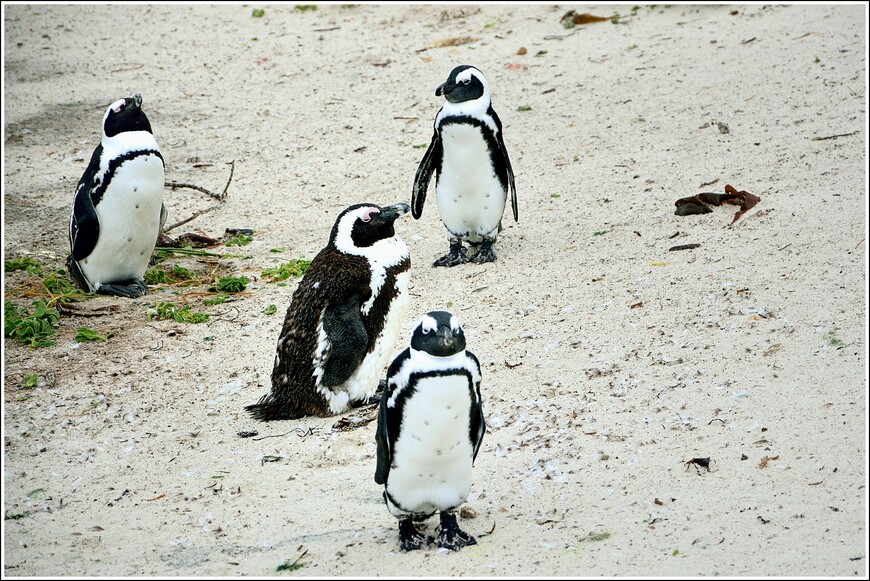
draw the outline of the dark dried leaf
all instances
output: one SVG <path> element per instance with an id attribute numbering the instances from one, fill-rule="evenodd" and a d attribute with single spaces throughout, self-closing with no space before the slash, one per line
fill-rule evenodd
<path id="1" fill-rule="evenodd" d="M 738 191 L 730 185 L 726 185 L 725 188 L 726 192 L 731 193 L 738 197 L 741 201 L 740 203 L 741 207 L 735 215 L 731 223 L 732 224 L 736 222 L 743 214 L 755 206 L 760 200 L 760 198 L 745 191 Z M 736 204 L 735 202 L 728 202 Z"/>
<path id="2" fill-rule="evenodd" d="M 586 13 L 577 14 L 575 10 L 570 10 L 561 17 L 560 22 L 564 23 L 569 20 L 575 25 L 579 25 L 597 22 L 607 21 L 611 19 L 610 17 L 601 17 Z"/>
<path id="3" fill-rule="evenodd" d="M 701 201 L 698 196 L 689 197 L 680 199 L 675 202 L 676 209 L 674 215 L 681 216 L 710 213 L 713 211 Z"/>

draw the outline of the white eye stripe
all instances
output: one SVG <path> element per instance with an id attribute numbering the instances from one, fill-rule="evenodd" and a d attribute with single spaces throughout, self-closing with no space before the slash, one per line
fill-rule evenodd
<path id="1" fill-rule="evenodd" d="M 432 317 L 428 315 L 424 315 L 420 320 L 418 324 L 420 326 L 423 333 L 427 334 L 431 332 L 437 331 L 438 325 L 437 321 Z"/>

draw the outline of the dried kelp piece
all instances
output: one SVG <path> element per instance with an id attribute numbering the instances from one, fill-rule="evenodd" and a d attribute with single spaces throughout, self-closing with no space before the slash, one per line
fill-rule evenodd
<path id="1" fill-rule="evenodd" d="M 720 194 L 708 192 L 704 192 L 697 195 L 698 198 L 704 203 L 716 206 L 719 206 L 723 203 L 731 203 L 731 200 L 736 197 L 732 194 Z"/>
<path id="2" fill-rule="evenodd" d="M 756 196 L 745 191 L 737 191 L 732 185 L 726 185 L 724 195 L 711 192 L 703 192 L 694 196 L 678 199 L 675 203 L 676 208 L 675 215 L 681 216 L 710 213 L 712 211 L 707 205 L 718 206 L 725 204 L 736 205 L 740 206 L 729 226 L 734 224 L 743 214 L 752 208 L 760 201 L 760 197 Z"/>
<path id="3" fill-rule="evenodd" d="M 580 25 L 611 20 L 611 17 L 601 17 L 586 13 L 577 14 L 575 10 L 570 10 L 561 17 L 560 22 L 564 25 L 565 21 L 569 21 L 575 25 Z"/>
<path id="4" fill-rule="evenodd" d="M 676 201 L 675 204 L 676 208 L 675 215 L 682 216 L 697 214 L 703 214 L 713 212 L 710 208 L 703 203 L 699 196 L 691 196 L 693 197 L 682 198 Z"/>
<path id="5" fill-rule="evenodd" d="M 686 244 L 673 246 L 669 248 L 669 251 L 674 251 L 687 250 L 697 248 L 702 245 L 699 243 L 689 243 L 691 244 Z"/>
<path id="6" fill-rule="evenodd" d="M 734 224 L 743 214 L 754 207 L 760 201 L 760 197 L 756 196 L 745 191 L 738 191 L 730 185 L 726 185 L 725 189 L 727 193 L 733 194 L 741 200 L 740 205 L 740 209 L 736 212 L 730 225 Z M 737 203 L 732 201 L 727 202 L 737 205 Z"/>
<path id="7" fill-rule="evenodd" d="M 705 468 L 709 472 L 711 471 L 710 466 L 711 458 L 709 457 L 704 458 L 698 457 L 684 462 L 687 471 L 693 464 L 698 472 L 700 472 L 700 468 Z"/>

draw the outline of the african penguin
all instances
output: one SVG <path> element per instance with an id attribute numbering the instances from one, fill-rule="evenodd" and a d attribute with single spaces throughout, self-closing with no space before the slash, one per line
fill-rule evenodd
<path id="1" fill-rule="evenodd" d="M 408 285 L 410 274 L 410 253 L 404 241 L 394 232 L 394 221 L 411 210 L 405 202 L 383 207 L 369 203 L 353 205 L 341 212 L 332 229 L 328 244 L 316 255 L 292 296 L 278 340 L 270 391 L 255 404 L 245 407 L 254 418 L 262 421 L 300 418 L 307 415 L 326 416 L 346 412 L 352 405 L 365 403 L 375 394 L 408 308 Z"/>
<path id="2" fill-rule="evenodd" d="M 489 86 L 482 72 L 469 64 L 454 67 L 446 81 L 436 88 L 435 95 L 445 97 L 446 101 L 435 117 L 433 136 L 415 175 L 411 204 L 413 218 L 420 219 L 430 178 L 436 171 L 436 197 L 441 220 L 445 228 L 450 246 L 449 253 L 435 261 L 434 266 L 453 266 L 469 261 L 463 241 L 480 248 L 470 260 L 481 264 L 497 260 L 492 246 L 500 230 L 509 187 L 514 220 L 518 220 L 518 212 L 514 176 L 504 141 L 501 121 L 492 107 Z"/>
<path id="3" fill-rule="evenodd" d="M 466 340 L 458 319 L 447 311 L 432 311 L 421 317 L 413 330 L 409 347 L 397 356 L 388 368 L 386 389 L 381 397 L 376 431 L 377 455 L 375 482 L 385 486 L 383 495 L 389 512 L 399 519 L 400 546 L 405 551 L 417 549 L 434 540 L 416 529 L 414 522 L 425 520 L 440 510 L 440 521 L 434 541 L 440 547 L 456 550 L 477 542 L 474 537 L 460 530 L 454 513 L 469 494 L 472 478 L 472 466 L 479 450 L 485 429 L 485 422 L 481 405 L 481 370 L 477 358 L 466 349 Z"/>
<path id="4" fill-rule="evenodd" d="M 103 117 L 101 143 L 95 148 L 90 161 L 76 188 L 69 224 L 70 254 L 67 263 L 72 279 L 85 291 L 134 298 L 148 293 L 143 277 L 166 219 L 167 212 L 163 202 L 164 178 L 164 161 L 148 119 L 141 107 L 143 97 L 137 93 L 130 97 L 122 98 L 109 105 Z"/>

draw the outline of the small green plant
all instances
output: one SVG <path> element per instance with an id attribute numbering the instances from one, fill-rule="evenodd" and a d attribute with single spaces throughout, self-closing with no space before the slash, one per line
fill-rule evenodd
<path id="1" fill-rule="evenodd" d="M 193 312 L 190 311 L 190 306 L 186 305 L 179 307 L 173 303 L 159 302 L 155 307 L 148 310 L 147 315 L 148 320 L 157 319 L 171 319 L 181 323 L 191 323 L 196 324 L 205 322 L 209 319 L 209 315 L 205 313 Z"/>
<path id="2" fill-rule="evenodd" d="M 94 296 L 94 293 L 86 293 L 74 286 L 70 280 L 60 277 L 65 271 L 59 271 L 55 274 L 51 274 L 41 279 L 42 283 L 48 297 L 46 304 L 47 307 L 53 307 L 57 304 L 68 304 L 75 301 L 84 300 L 85 298 Z"/>
<path id="3" fill-rule="evenodd" d="M 542 56 L 547 54 L 549 52 L 546 50 L 540 50 L 534 55 L 537 56 Z"/>
<path id="4" fill-rule="evenodd" d="M 245 234 L 239 234 L 230 238 L 225 242 L 225 246 L 245 246 L 253 241 L 253 237 Z"/>
<path id="5" fill-rule="evenodd" d="M 593 237 L 598 236 L 602 236 L 610 232 L 611 231 L 595 231 L 597 232 L 593 232 L 592 235 Z"/>
<path id="6" fill-rule="evenodd" d="M 262 18 L 265 14 L 265 10 L 260 8 L 254 8 L 252 12 L 252 17 L 255 18 Z"/>
<path id="7" fill-rule="evenodd" d="M 297 560 L 292 561 L 288 560 L 281 564 L 275 570 L 279 572 L 284 571 L 294 571 L 303 568 L 305 564 L 301 562 L 299 558 L 295 559 Z"/>
<path id="8" fill-rule="evenodd" d="M 263 310 L 263 314 L 268 315 L 272 315 L 276 313 L 277 311 L 277 306 L 273 304 L 270 304 Z"/>
<path id="9" fill-rule="evenodd" d="M 20 342 L 33 348 L 53 345 L 54 341 L 50 338 L 55 332 L 55 326 L 60 318 L 57 310 L 48 306 L 44 300 L 38 300 L 33 303 L 34 310 L 30 314 L 23 308 L 19 310 L 14 304 L 8 301 L 4 302 L 4 337 L 14 337 Z"/>
<path id="10" fill-rule="evenodd" d="M 261 276 L 271 282 L 275 282 L 285 280 L 292 276 L 301 276 L 305 274 L 310 266 L 311 261 L 304 259 L 291 259 L 291 260 L 278 266 L 266 269 L 262 271 Z"/>
<path id="11" fill-rule="evenodd" d="M 87 327 L 79 327 L 76 333 L 75 340 L 79 342 L 83 342 L 106 341 L 107 337 L 102 336 L 94 330 Z"/>
<path id="12" fill-rule="evenodd" d="M 827 342 L 829 346 L 834 347 L 840 347 L 845 343 L 836 335 L 836 331 L 832 330 L 824 334 L 823 338 Z"/>
<path id="13" fill-rule="evenodd" d="M 425 143 L 421 143 L 423 144 L 414 144 L 412 147 L 415 149 L 422 149 L 427 147 L 429 145 Z"/>
<path id="14" fill-rule="evenodd" d="M 146 271 L 143 278 L 147 285 L 152 285 L 167 284 L 171 282 L 171 280 L 167 272 L 159 268 L 155 267 Z"/>
<path id="15" fill-rule="evenodd" d="M 187 282 L 190 283 L 197 279 L 197 274 L 184 267 L 177 265 L 173 265 L 170 269 L 166 270 L 156 267 L 146 271 L 143 278 L 148 285 L 175 284 Z"/>
<path id="16" fill-rule="evenodd" d="M 182 280 L 187 281 L 194 280 L 198 277 L 194 272 L 184 267 L 174 264 L 170 272 L 175 277 Z"/>
<path id="17" fill-rule="evenodd" d="M 285 251 L 285 249 L 283 248 L 273 248 L 269 249 L 270 254 L 271 253 L 280 253 Z"/>
<path id="18" fill-rule="evenodd" d="M 627 50 L 632 51 L 630 50 L 634 50 L 639 47 L 638 46 L 637 44 L 633 44 L 629 46 Z"/>
<path id="19" fill-rule="evenodd" d="M 10 272 L 24 270 L 31 274 L 39 275 L 41 272 L 41 267 L 34 259 L 27 257 L 8 260 L 4 260 L 4 272 Z"/>
<path id="20" fill-rule="evenodd" d="M 517 111 L 520 112 L 524 112 L 531 111 L 532 109 L 531 105 L 526 104 L 525 105 L 521 105 L 517 107 Z"/>
<path id="21" fill-rule="evenodd" d="M 225 303 L 229 298 L 229 296 L 221 293 L 207 298 L 202 301 L 206 305 L 216 305 Z"/>
<path id="22" fill-rule="evenodd" d="M 33 373 L 34 374 L 28 374 L 24 376 L 23 381 L 23 387 L 26 389 L 32 389 L 37 387 L 39 379 L 37 374 Z"/>
<path id="23" fill-rule="evenodd" d="M 317 6 L 315 5 L 311 5 L 305 4 L 307 5 L 295 5 L 294 10 L 304 13 L 310 10 L 313 11 L 317 10 Z"/>
<path id="24" fill-rule="evenodd" d="M 229 277 L 223 277 L 216 279 L 212 285 L 208 287 L 208 290 L 212 292 L 223 292 L 236 293 L 244 291 L 248 282 L 250 282 L 250 278 L 243 276 L 235 277 L 231 276 Z"/>
<path id="25" fill-rule="evenodd" d="M 560 194 L 556 193 L 551 193 L 550 196 L 552 198 L 560 198 L 561 196 Z"/>

